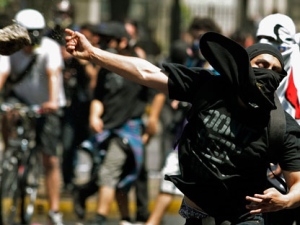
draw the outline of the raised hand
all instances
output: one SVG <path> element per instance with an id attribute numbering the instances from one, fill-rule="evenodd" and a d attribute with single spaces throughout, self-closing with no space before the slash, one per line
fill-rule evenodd
<path id="1" fill-rule="evenodd" d="M 77 58 L 89 60 L 90 58 L 91 53 L 93 49 L 93 47 L 83 34 L 80 33 L 76 31 L 74 31 L 70 29 L 65 29 L 65 33 L 67 34 L 65 38 L 66 40 L 66 50 L 75 57 Z"/>

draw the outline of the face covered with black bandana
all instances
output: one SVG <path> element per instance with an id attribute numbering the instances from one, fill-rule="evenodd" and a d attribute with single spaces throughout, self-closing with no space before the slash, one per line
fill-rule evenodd
<path id="1" fill-rule="evenodd" d="M 269 69 L 263 68 L 258 68 L 254 67 L 253 69 L 257 82 L 257 86 L 266 97 L 270 100 L 270 104 L 275 104 L 273 103 L 274 99 L 274 93 L 279 85 L 279 84 L 281 81 L 285 76 L 285 75 Z"/>
<path id="2" fill-rule="evenodd" d="M 252 68 L 257 82 L 256 81 L 257 86 L 265 97 L 270 100 L 270 104 L 274 104 L 274 93 L 282 80 L 286 75 L 286 71 L 283 69 L 284 65 L 284 61 L 282 56 L 278 50 L 272 46 L 265 44 L 259 43 L 251 46 L 247 48 L 247 52 L 249 56 L 250 62 Z"/>

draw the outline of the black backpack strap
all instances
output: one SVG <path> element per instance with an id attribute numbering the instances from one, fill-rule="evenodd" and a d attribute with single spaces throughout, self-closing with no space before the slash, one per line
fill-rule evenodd
<path id="1" fill-rule="evenodd" d="M 286 119 L 284 110 L 282 106 L 276 93 L 274 95 L 275 106 L 276 104 L 277 109 L 271 111 L 271 114 L 269 126 L 269 147 L 272 149 L 280 148 L 283 144 L 284 140 L 284 136 L 286 129 Z"/>
<path id="2" fill-rule="evenodd" d="M 37 54 L 34 54 L 31 59 L 30 61 L 24 70 L 19 74 L 18 75 L 17 77 L 13 78 L 12 76 L 8 76 L 7 81 L 8 82 L 12 85 L 17 83 L 21 81 L 24 77 L 25 79 L 26 73 L 27 75 L 30 71 L 36 60 L 37 56 Z"/>
<path id="3" fill-rule="evenodd" d="M 286 129 L 286 119 L 284 110 L 282 106 L 276 93 L 275 92 L 274 97 L 275 104 L 277 108 L 276 109 L 271 111 L 270 121 L 269 126 L 268 133 L 269 131 L 269 147 L 271 151 L 276 151 L 280 149 L 283 145 L 284 140 L 284 136 Z M 284 187 L 286 193 L 288 190 L 287 185 L 280 175 L 276 175 L 271 167 L 271 165 L 269 162 L 269 169 L 272 173 L 275 179 Z M 282 188 L 278 187 L 276 187 L 276 188 L 282 192 Z"/>

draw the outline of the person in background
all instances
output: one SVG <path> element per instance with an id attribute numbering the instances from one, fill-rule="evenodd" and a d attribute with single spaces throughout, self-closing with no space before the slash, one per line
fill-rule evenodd
<path id="1" fill-rule="evenodd" d="M 256 42 L 255 39 L 255 35 L 253 35 L 253 31 L 252 33 L 250 29 L 242 28 L 238 28 L 240 29 L 236 29 L 230 36 L 231 39 L 235 41 L 241 45 L 245 48 L 246 48 L 252 45 Z"/>
<path id="2" fill-rule="evenodd" d="M 125 26 L 126 30 L 130 37 L 129 44 L 130 47 L 133 48 L 137 56 L 141 58 L 146 59 L 147 57 L 146 53 L 139 45 L 139 26 L 137 21 L 129 19 L 126 19 L 125 22 Z"/>
<path id="3" fill-rule="evenodd" d="M 52 13 L 52 19 L 48 22 L 47 26 L 49 28 L 45 31 L 45 35 L 55 40 L 59 43 L 63 42 L 64 36 L 64 29 L 67 28 L 73 29 L 78 31 L 80 27 L 76 24 L 74 20 L 75 16 L 75 8 L 73 4 L 68 0 L 59 0 L 54 6 Z"/>
<path id="4" fill-rule="evenodd" d="M 139 174 L 143 164 L 144 148 L 143 142 L 147 143 L 157 128 L 158 116 L 150 116 L 157 115 L 161 99 L 160 95 L 145 87 L 123 79 L 120 79 L 109 70 L 101 68 L 99 72 L 96 86 L 94 99 L 92 100 L 89 120 L 91 129 L 95 132 L 94 136 L 98 145 L 105 150 L 105 155 L 98 171 L 98 177 L 97 181 L 98 189 L 98 199 L 95 219 L 90 224 L 104 224 L 112 203 L 116 197 L 118 203 L 121 216 L 121 224 L 126 223 L 131 221 L 129 212 L 128 201 L 128 192 L 131 186 L 136 180 Z M 129 38 L 123 23 L 111 21 L 101 25 L 99 32 L 102 46 L 106 45 L 106 49 L 117 54 L 132 56 L 135 52 L 128 45 Z M 88 196 L 87 192 L 91 193 L 87 185 L 83 188 L 77 189 L 80 204 L 84 210 L 85 201 Z M 142 120 L 146 105 L 153 100 L 153 107 L 150 113 L 145 129 Z"/>
<path id="5" fill-rule="evenodd" d="M 138 177 L 134 185 L 135 194 L 136 198 L 136 214 L 135 219 L 136 223 L 143 223 L 147 220 L 149 216 L 149 212 L 148 208 L 149 204 L 149 200 L 148 179 L 148 172 L 146 166 L 146 151 L 144 151 L 144 159 L 142 167 Z M 139 44 L 140 35 L 140 31 L 139 26 L 137 21 L 132 19 L 126 19 L 124 24 L 126 30 L 130 37 L 129 41 L 129 45 L 134 51 L 135 55 L 141 58 L 146 59 L 147 55 L 143 48 Z M 150 137 L 148 141 L 144 140 L 143 143 L 147 145 L 150 140 Z M 160 115 L 154 113 L 150 114 L 155 117 Z M 150 106 L 150 110 L 156 110 L 155 105 L 154 108 Z M 148 118 L 148 122 L 152 122 L 152 118 Z M 163 97 L 162 101 L 165 101 L 165 98 Z M 152 101 L 155 102 L 157 101 Z"/>
<path id="6" fill-rule="evenodd" d="M 256 34 L 257 42 L 269 44 L 280 50 L 284 60 L 284 68 L 287 72 L 287 76 L 281 81 L 276 92 L 285 111 L 288 112 L 300 125 L 300 106 L 299 108 L 300 101 L 299 97 L 300 89 L 300 67 L 299 63 L 300 59 L 300 49 L 298 35 L 300 34 L 296 34 L 296 27 L 294 22 L 289 16 L 279 13 L 275 13 L 267 16 L 260 21 Z M 274 213 L 270 213 L 266 215 L 267 225 L 290 225 L 296 222 L 296 224 L 300 224 L 300 208 L 296 208 L 292 210 L 285 210 Z M 281 176 L 281 168 L 277 164 L 274 168 L 274 174 Z M 272 173 L 268 174 L 271 179 L 275 179 Z"/>
<path id="7" fill-rule="evenodd" d="M 202 35 L 199 46 L 202 54 L 221 75 L 217 76 L 210 71 L 200 68 L 188 68 L 182 65 L 170 64 L 164 64 L 164 71 L 145 60 L 138 58 L 122 56 L 92 47 L 82 34 L 66 29 L 67 50 L 76 57 L 90 60 L 124 78 L 142 85 L 157 89 L 175 99 L 192 103 L 187 124 L 184 129 L 178 144 L 181 175 L 165 177 L 174 183 L 185 194 L 180 213 L 186 220 L 186 224 L 202 224 L 209 214 L 215 219 L 216 224 L 247 224 L 251 223 L 264 224 L 261 213 L 271 212 L 298 207 L 300 203 L 300 154 L 299 150 L 300 132 L 300 127 L 289 114 L 285 113 L 287 127 L 283 145 L 278 152 L 269 151 L 267 130 L 270 118 L 270 112 L 275 109 L 274 94 L 280 81 L 286 76 L 283 59 L 279 51 L 275 48 L 266 44 L 257 44 L 250 46 L 247 50 L 232 40 L 218 33 L 208 32 Z M 268 166 L 269 160 L 280 163 L 289 189 L 288 193 L 282 194 L 274 188 L 265 188 L 267 178 L 265 173 Z"/>
<path id="8" fill-rule="evenodd" d="M 43 154 L 43 163 L 45 170 L 45 184 L 48 197 L 49 209 L 48 217 L 50 225 L 63 225 L 62 215 L 59 211 L 60 203 L 60 191 L 61 183 L 59 158 L 57 154 L 57 150 L 60 134 L 60 123 L 61 109 L 65 106 L 66 102 L 63 84 L 62 69 L 64 65 L 59 44 L 49 38 L 42 35 L 45 28 L 45 21 L 43 16 L 39 11 L 32 9 L 24 9 L 15 14 L 15 22 L 28 29 L 32 44 L 11 55 L 5 71 L 1 71 L 0 89 L 3 89 L 9 79 L 16 79 L 19 75 L 23 78 L 16 83 L 7 91 L 5 101 L 19 102 L 30 105 L 36 104 L 41 106 L 43 113 L 41 117 L 37 119 L 36 134 L 36 146 Z M 3 137 L 5 140 L 5 127 L 3 127 Z M 3 125 L 8 124 L 4 122 Z"/>
<path id="9" fill-rule="evenodd" d="M 90 136 L 90 129 L 88 123 L 90 104 L 93 97 L 94 89 L 96 85 L 97 77 L 100 67 L 85 60 L 80 60 L 75 58 L 66 51 L 64 45 L 61 45 L 62 53 L 65 66 L 63 70 L 64 88 L 66 93 L 67 103 L 64 109 L 64 114 L 62 120 L 62 144 L 63 148 L 62 161 L 62 172 L 64 184 L 64 189 L 71 192 L 73 189 L 74 168 L 76 161 L 76 150 L 79 144 Z M 81 25 L 80 30 L 95 47 L 99 47 L 99 36 L 96 32 L 96 27 L 92 24 L 86 23 Z"/>
<path id="10" fill-rule="evenodd" d="M 9 64 L 9 56 L 1 55 L 0 55 L 0 74 L 5 73 L 3 74 L 7 73 L 8 69 L 7 67 Z M 0 29 L 2 29 L 7 26 L 11 24 L 12 19 L 7 14 L 3 13 L 1 13 L 0 16 Z M 3 97 L 3 91 L 5 90 L 2 90 L 1 97 Z"/>
<path id="11" fill-rule="evenodd" d="M 202 35 L 205 33 L 210 31 L 213 32 L 221 33 L 221 30 L 218 24 L 212 19 L 208 17 L 201 17 L 195 16 L 192 20 L 189 26 L 188 30 L 192 38 L 192 43 L 188 50 L 188 54 L 189 56 L 187 60 L 185 65 L 188 67 L 194 67 L 211 68 L 209 64 L 205 58 L 204 58 L 199 49 L 199 41 Z"/>

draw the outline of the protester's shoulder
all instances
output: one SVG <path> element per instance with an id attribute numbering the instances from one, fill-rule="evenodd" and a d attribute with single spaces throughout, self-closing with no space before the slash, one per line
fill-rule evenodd
<path id="1" fill-rule="evenodd" d="M 52 47 L 56 48 L 60 48 L 60 45 L 57 43 L 59 42 L 57 42 L 51 38 L 46 36 L 45 35 L 42 39 L 41 45 L 48 48 L 52 48 Z"/>

